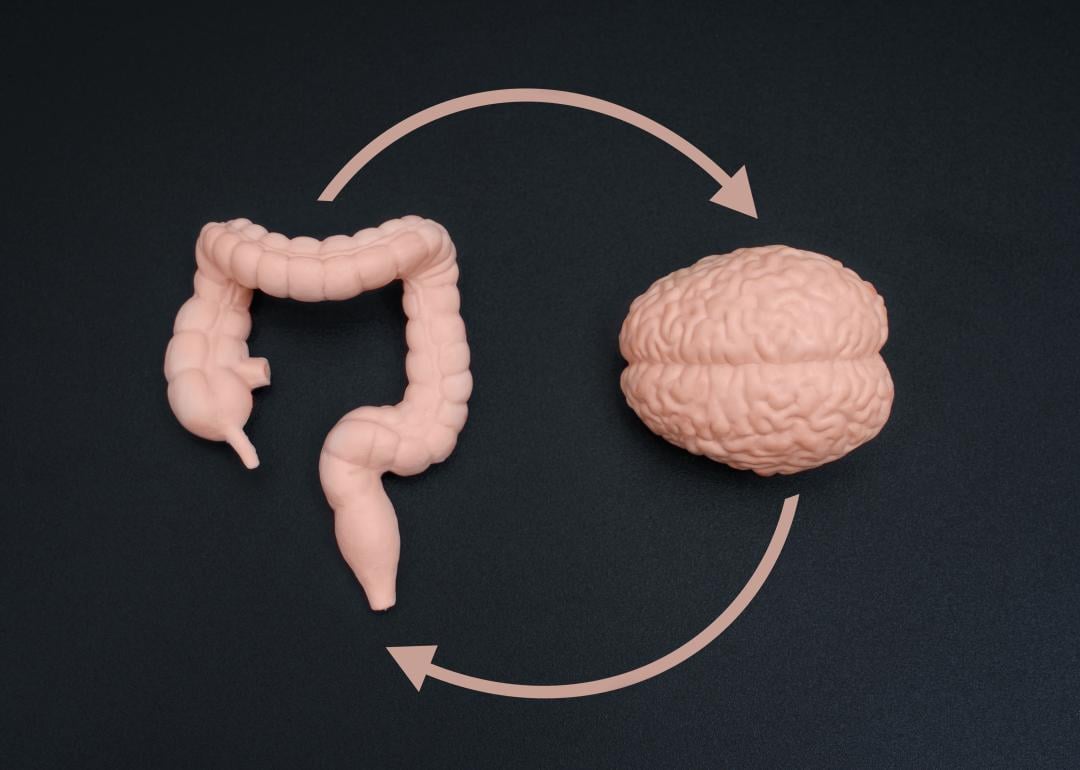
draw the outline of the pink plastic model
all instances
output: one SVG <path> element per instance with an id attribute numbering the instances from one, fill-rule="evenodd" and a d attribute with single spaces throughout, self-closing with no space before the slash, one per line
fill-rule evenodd
<path id="1" fill-rule="evenodd" d="M 335 532 L 341 552 L 364 589 L 372 610 L 388 609 L 396 602 L 396 575 L 400 546 L 396 515 L 380 480 L 386 471 L 405 476 L 417 474 L 448 457 L 466 420 L 472 384 L 464 323 L 459 314 L 457 251 L 444 228 L 432 221 L 410 216 L 347 236 L 337 235 L 322 241 L 307 237 L 291 239 L 243 219 L 205 225 L 196 244 L 195 295 L 180 308 L 164 360 L 170 406 L 183 427 L 200 437 L 230 443 L 248 468 L 258 467 L 256 451 L 242 430 L 252 411 L 252 389 L 270 384 L 267 359 L 249 357 L 246 339 L 252 326 L 248 310 L 253 290 L 304 301 L 343 300 L 402 278 L 408 352 L 405 363 L 408 384 L 402 401 L 394 406 L 363 406 L 346 414 L 328 434 L 319 460 L 323 490 L 335 514 Z"/>
<path id="2" fill-rule="evenodd" d="M 633 302 L 620 334 L 620 349 L 629 365 L 621 375 L 621 386 L 630 406 L 654 433 L 690 452 L 763 475 L 796 473 L 835 460 L 877 435 L 889 417 L 894 392 L 890 374 L 879 352 L 888 335 L 885 303 L 870 283 L 828 256 L 781 246 L 766 246 L 710 256 L 659 280 Z"/>

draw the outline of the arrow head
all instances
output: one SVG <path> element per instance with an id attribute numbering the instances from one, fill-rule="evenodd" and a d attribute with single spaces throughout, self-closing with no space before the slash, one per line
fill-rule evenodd
<path id="1" fill-rule="evenodd" d="M 757 213 L 745 165 L 731 176 L 729 181 L 725 182 L 721 188 L 709 201 L 728 208 L 756 219 Z"/>
<path id="2" fill-rule="evenodd" d="M 419 692 L 429 671 L 437 645 L 428 646 L 403 646 L 386 648 L 415 688 Z"/>

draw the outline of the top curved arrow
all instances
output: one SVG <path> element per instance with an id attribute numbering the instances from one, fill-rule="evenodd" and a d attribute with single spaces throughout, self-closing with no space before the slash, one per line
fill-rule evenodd
<path id="1" fill-rule="evenodd" d="M 630 124 L 660 139 L 694 162 L 722 186 L 710 201 L 751 217 L 758 218 L 745 166 L 730 176 L 698 148 L 671 130 L 641 114 L 611 102 L 577 93 L 557 90 L 523 88 L 494 90 L 476 93 L 449 100 L 425 109 L 398 123 L 375 138 L 351 159 L 334 177 L 319 196 L 320 201 L 331 202 L 355 174 L 376 156 L 396 141 L 419 128 L 441 118 L 467 110 L 490 105 L 512 103 L 546 103 L 574 107 L 606 115 Z"/>

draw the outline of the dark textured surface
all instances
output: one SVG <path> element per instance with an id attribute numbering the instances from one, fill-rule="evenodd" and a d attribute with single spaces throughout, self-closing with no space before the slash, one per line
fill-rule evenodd
<path id="1" fill-rule="evenodd" d="M 1068 765 L 1080 750 L 1080 544 L 1078 442 L 1077 24 L 1064 7 L 963 10 L 709 4 L 695 11 L 631 3 L 595 11 L 502 5 L 486 12 L 389 4 L 340 16 L 104 15 L 9 11 L 5 242 L 1 294 L 0 766 L 549 767 Z M 397 400 L 404 381 L 400 288 L 319 307 L 258 297 L 251 347 L 274 367 L 249 428 L 264 465 L 248 473 L 226 447 L 190 438 L 168 412 L 160 363 L 176 309 L 190 293 L 194 240 L 203 222 L 243 216 L 293 235 L 349 232 L 410 212 L 438 219 L 456 238 L 476 385 L 470 420 L 453 457 L 420 477 L 388 481 L 404 530 L 398 609 L 374 616 L 337 551 L 316 468 L 324 434 L 349 407 Z M 893 417 L 879 437 L 840 462 L 796 477 L 762 479 L 690 456 L 649 434 L 620 399 L 617 333 L 630 301 L 658 277 L 710 253 L 776 241 L 831 254 L 874 283 L 887 301 L 892 336 L 883 351 L 897 386 Z M 431 681 L 417 695 L 382 647 L 437 642 L 437 663 L 478 677 L 548 684 L 607 676 L 657 658 L 695 634 L 725 607 L 758 561 L 786 495 L 803 495 L 789 543 L 761 595 L 720 639 L 673 672 L 630 689 L 578 701 L 533 702 L 492 698 Z M 621 103 L 676 129 L 730 172 L 747 163 L 761 218 L 758 222 L 707 203 L 716 186 L 699 169 L 652 137 L 604 117 L 547 105 L 500 106 L 451 117 L 400 142 L 370 165 L 328 206 L 314 198 L 353 152 L 395 121 L 439 101 L 483 89 L 524 86 L 568 89 Z"/>

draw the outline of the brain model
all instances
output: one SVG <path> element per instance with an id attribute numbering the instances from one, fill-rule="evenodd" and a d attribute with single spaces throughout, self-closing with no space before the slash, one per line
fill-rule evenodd
<path id="1" fill-rule="evenodd" d="M 879 352 L 888 335 L 885 303 L 870 283 L 827 256 L 783 246 L 765 246 L 706 257 L 659 280 L 633 302 L 620 334 L 620 350 L 629 364 L 620 379 L 628 404 L 654 433 L 689 451 L 760 475 L 789 474 L 821 465 L 841 457 L 878 434 L 889 416 L 894 392 L 890 374 Z"/>

